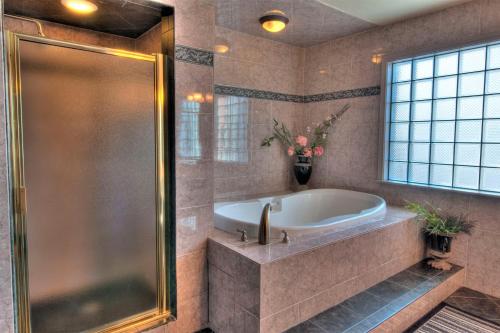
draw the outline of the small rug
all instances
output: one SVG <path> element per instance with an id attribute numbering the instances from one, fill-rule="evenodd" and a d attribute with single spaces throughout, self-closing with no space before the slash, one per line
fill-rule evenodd
<path id="1" fill-rule="evenodd" d="M 500 333 L 500 326 L 488 322 L 455 309 L 448 306 L 445 306 L 414 332 L 419 333 Z"/>

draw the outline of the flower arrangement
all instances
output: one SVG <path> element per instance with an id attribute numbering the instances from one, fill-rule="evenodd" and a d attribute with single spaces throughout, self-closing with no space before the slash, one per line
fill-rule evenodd
<path id="1" fill-rule="evenodd" d="M 274 123 L 273 128 L 273 135 L 265 138 L 262 142 L 261 146 L 269 147 L 275 139 L 277 140 L 286 147 L 288 156 L 302 156 L 307 158 L 320 157 L 324 154 L 329 130 L 351 106 L 346 103 L 338 113 L 332 114 L 323 121 L 316 124 L 314 129 L 308 126 L 305 134 L 294 135 L 282 122 L 281 124 L 275 119 L 273 119 Z"/>

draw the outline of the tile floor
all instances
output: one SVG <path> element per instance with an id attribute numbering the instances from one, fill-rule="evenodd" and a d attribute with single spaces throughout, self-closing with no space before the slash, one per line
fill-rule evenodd
<path id="1" fill-rule="evenodd" d="M 500 325 L 500 298 L 498 298 L 491 296 L 463 287 L 458 290 L 443 302 L 446 304 L 480 318 L 494 323 Z"/>

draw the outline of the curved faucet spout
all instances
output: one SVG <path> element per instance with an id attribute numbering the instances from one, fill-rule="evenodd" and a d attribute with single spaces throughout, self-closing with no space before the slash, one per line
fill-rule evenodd
<path id="1" fill-rule="evenodd" d="M 270 211 L 272 210 L 271 203 L 267 203 L 264 207 L 261 215 L 261 219 L 260 221 L 258 238 L 259 244 L 266 245 L 264 244 L 269 244 L 270 234 L 270 223 L 269 219 Z"/>

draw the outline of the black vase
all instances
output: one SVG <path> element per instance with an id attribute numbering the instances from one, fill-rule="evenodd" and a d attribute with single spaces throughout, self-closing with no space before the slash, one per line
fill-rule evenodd
<path id="1" fill-rule="evenodd" d="M 451 252 L 451 248 L 453 237 L 453 236 L 440 235 L 436 234 L 428 234 L 427 237 L 428 246 L 433 250 L 438 251 L 442 253 L 447 253 Z"/>
<path id="2" fill-rule="evenodd" d="M 298 155 L 297 160 L 294 166 L 294 173 L 298 183 L 301 185 L 306 185 L 310 178 L 312 173 L 312 164 L 311 159 L 310 157 L 306 157 L 302 155 Z"/>

